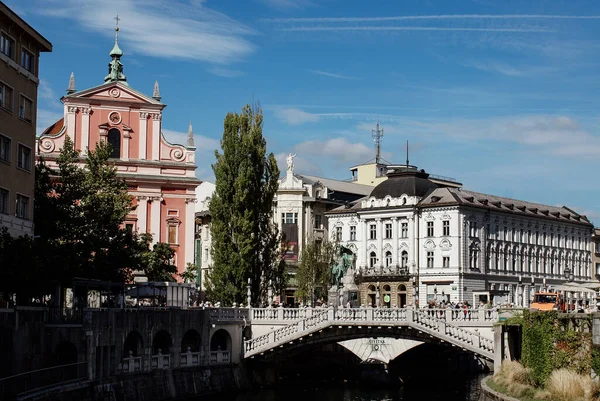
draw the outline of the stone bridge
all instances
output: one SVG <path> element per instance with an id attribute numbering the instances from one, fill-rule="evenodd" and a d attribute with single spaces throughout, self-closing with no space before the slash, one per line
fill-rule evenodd
<path id="1" fill-rule="evenodd" d="M 426 342 L 445 342 L 471 352 L 489 361 L 494 360 L 494 338 L 492 327 L 498 320 L 498 312 L 490 309 L 461 310 L 445 309 L 408 309 L 370 308 L 348 309 L 294 309 L 282 308 L 266 309 L 254 308 L 249 311 L 253 338 L 244 342 L 244 359 L 296 351 L 307 350 L 312 346 L 333 342 L 369 337 L 401 338 Z"/>

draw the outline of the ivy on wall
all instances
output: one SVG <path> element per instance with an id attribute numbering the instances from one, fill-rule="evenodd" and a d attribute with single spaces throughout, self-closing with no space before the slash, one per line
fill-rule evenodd
<path id="1" fill-rule="evenodd" d="M 563 368 L 567 368 L 581 374 L 590 374 L 592 366 L 600 368 L 600 353 L 592 352 L 591 329 L 591 319 L 572 319 L 558 312 L 538 312 L 524 311 L 522 322 L 522 362 L 525 367 L 531 368 L 536 386 L 542 386 L 552 371 Z"/>

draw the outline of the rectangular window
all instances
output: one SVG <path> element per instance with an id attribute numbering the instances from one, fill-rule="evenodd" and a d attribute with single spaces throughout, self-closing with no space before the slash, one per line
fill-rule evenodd
<path id="1" fill-rule="evenodd" d="M 315 228 L 317 229 L 321 229 L 322 227 L 322 215 L 316 214 L 315 217 Z"/>
<path id="2" fill-rule="evenodd" d="M 392 237 L 392 224 L 390 223 L 386 223 L 385 226 L 385 238 L 387 239 L 391 239 Z"/>
<path id="3" fill-rule="evenodd" d="M 450 221 L 446 220 L 445 220 L 441 223 L 443 223 L 443 236 L 449 236 L 450 234 Z"/>
<path id="4" fill-rule="evenodd" d="M 171 244 L 177 244 L 177 229 L 178 229 L 177 225 L 172 224 L 168 226 L 168 243 Z"/>
<path id="5" fill-rule="evenodd" d="M 377 239 L 377 235 L 376 224 L 371 224 L 370 227 L 370 239 L 373 240 Z"/>
<path id="6" fill-rule="evenodd" d="M 470 224 L 470 236 L 473 237 L 477 237 L 478 235 L 478 229 L 477 222 L 473 221 L 471 221 Z"/>
<path id="7" fill-rule="evenodd" d="M 208 259 L 209 254 L 209 250 L 210 249 L 206 248 L 204 250 L 204 260 L 207 261 Z"/>
<path id="8" fill-rule="evenodd" d="M 29 197 L 17 194 L 16 205 L 16 211 L 15 216 L 24 219 L 29 219 Z"/>
<path id="9" fill-rule="evenodd" d="M 29 51 L 23 48 L 21 50 L 21 66 L 30 72 L 34 73 L 34 54 Z"/>
<path id="10" fill-rule="evenodd" d="M 1 188 L 0 189 L 0 213 L 7 214 L 9 214 L 9 191 L 5 189 Z"/>
<path id="11" fill-rule="evenodd" d="M 524 231 L 522 228 L 520 231 L 520 242 L 523 243 L 524 243 Z"/>
<path id="12" fill-rule="evenodd" d="M 450 266 L 450 257 L 448 256 L 443 256 L 443 268 L 449 268 Z"/>
<path id="13" fill-rule="evenodd" d="M 342 227 L 336 227 L 336 241 L 342 241 Z"/>
<path id="14" fill-rule="evenodd" d="M 433 268 L 434 266 L 434 252 L 432 251 L 427 251 L 426 258 L 427 256 L 427 268 Z"/>
<path id="15" fill-rule="evenodd" d="M 31 149 L 19 143 L 18 148 L 18 156 L 17 167 L 25 170 L 30 171 L 31 169 Z"/>
<path id="16" fill-rule="evenodd" d="M 0 83 L 0 107 L 12 111 L 13 109 L 13 89 L 5 84 L 1 82 Z"/>
<path id="17" fill-rule="evenodd" d="M 403 222 L 402 224 L 401 222 L 401 238 L 408 238 L 408 224 L 407 222 Z"/>
<path id="18" fill-rule="evenodd" d="M 508 227 L 506 226 L 504 226 L 504 241 L 507 241 L 508 239 Z"/>
<path id="19" fill-rule="evenodd" d="M 134 229 L 134 224 L 132 223 L 126 223 L 125 225 L 125 229 L 130 233 L 132 233 Z"/>
<path id="20" fill-rule="evenodd" d="M 20 95 L 19 104 L 19 117 L 23 120 L 28 122 L 32 122 L 33 116 L 33 101 L 26 97 L 22 95 Z"/>
<path id="21" fill-rule="evenodd" d="M 428 221 L 427 224 L 427 236 L 429 237 L 433 237 L 434 235 L 434 222 L 432 221 Z"/>
<path id="22" fill-rule="evenodd" d="M 350 241 L 356 241 L 356 226 L 350 226 Z"/>
<path id="23" fill-rule="evenodd" d="M 5 162 L 10 162 L 11 157 L 11 142 L 10 138 L 6 137 L 7 136 L 0 135 L 0 160 L 4 161 Z"/>
<path id="24" fill-rule="evenodd" d="M 283 223 L 286 224 L 297 224 L 298 214 L 299 213 L 293 213 L 289 212 L 284 214 L 282 212 Z"/>
<path id="25" fill-rule="evenodd" d="M 3 32 L 1 32 L 0 35 L 0 52 L 9 57 L 9 58 L 13 58 L 15 44 L 14 40 L 7 35 Z"/>

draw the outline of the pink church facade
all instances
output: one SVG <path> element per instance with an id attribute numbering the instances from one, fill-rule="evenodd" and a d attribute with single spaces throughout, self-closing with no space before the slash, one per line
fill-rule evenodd
<path id="1" fill-rule="evenodd" d="M 175 263 L 179 273 L 184 271 L 187 263 L 194 263 L 194 247 L 195 189 L 202 182 L 195 177 L 195 149 L 191 124 L 186 145 L 170 144 L 162 135 L 162 115 L 166 105 L 162 103 L 157 83 L 155 83 L 153 97 L 148 96 L 131 88 L 127 83 L 120 60 L 122 54 L 117 42 L 110 54 L 112 59 L 109 65 L 109 74 L 102 85 L 77 92 L 72 74 L 67 95 L 61 99 L 64 105 L 64 117 L 46 129 L 38 139 L 36 157 L 42 158 L 51 166 L 55 166 L 55 160 L 67 137 L 71 138 L 76 148 L 83 157 L 101 141 L 110 142 L 113 148 L 113 159 L 119 175 L 127 182 L 135 207 L 123 223 L 126 227 L 141 233 L 152 233 L 154 244 L 158 241 L 168 243 L 175 251 Z"/>

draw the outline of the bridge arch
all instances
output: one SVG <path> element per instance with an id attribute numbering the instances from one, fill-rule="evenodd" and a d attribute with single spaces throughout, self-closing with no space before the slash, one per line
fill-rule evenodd
<path id="1" fill-rule="evenodd" d="M 154 336 L 152 346 L 153 354 L 158 354 L 160 349 L 161 354 L 170 354 L 173 345 L 172 340 L 170 333 L 165 330 L 159 330 Z"/>
<path id="2" fill-rule="evenodd" d="M 143 338 L 139 332 L 134 330 L 129 333 L 125 339 L 123 347 L 123 358 L 130 356 L 129 352 L 131 352 L 131 356 L 137 357 L 142 356 L 144 344 L 143 343 Z"/>
<path id="3" fill-rule="evenodd" d="M 78 353 L 77 348 L 72 342 L 68 341 L 62 341 L 56 345 L 54 354 L 55 356 L 55 365 L 63 365 L 76 363 L 78 359 Z"/>
<path id="4" fill-rule="evenodd" d="M 218 329 L 212 336 L 210 342 L 210 351 L 223 351 L 232 349 L 232 341 L 231 336 L 227 330 L 223 329 Z"/>
<path id="5" fill-rule="evenodd" d="M 188 347 L 191 352 L 199 352 L 202 344 L 201 337 L 199 333 L 195 329 L 191 329 L 185 332 L 182 338 L 181 345 L 181 352 L 187 352 Z"/>

